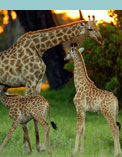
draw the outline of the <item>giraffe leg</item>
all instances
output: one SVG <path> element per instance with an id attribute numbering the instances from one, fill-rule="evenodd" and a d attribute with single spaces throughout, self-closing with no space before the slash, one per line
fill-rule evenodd
<path id="1" fill-rule="evenodd" d="M 25 96 L 33 96 L 34 94 L 34 90 L 35 92 L 36 85 L 35 81 L 27 81 L 25 88 Z M 30 78 L 30 80 L 31 80 L 31 79 Z"/>
<path id="2" fill-rule="evenodd" d="M 36 87 L 36 83 L 33 82 L 33 84 L 31 81 L 26 83 L 26 87 L 25 96 L 32 95 L 34 95 L 34 92 Z M 36 142 L 36 148 L 39 153 L 40 151 L 40 145 L 39 134 L 38 123 L 35 119 L 34 121 L 35 132 Z"/>
<path id="3" fill-rule="evenodd" d="M 19 120 L 17 120 L 13 122 L 12 126 L 7 135 L 3 142 L 3 143 L 0 148 L 0 152 L 1 152 L 8 141 L 17 127 L 19 123 Z"/>
<path id="4" fill-rule="evenodd" d="M 42 80 L 43 79 L 39 80 L 36 86 L 34 93 L 35 96 L 40 95 L 41 91 L 41 86 Z"/>
<path id="5" fill-rule="evenodd" d="M 36 148 L 39 153 L 41 149 L 40 148 L 40 144 L 39 135 L 38 122 L 38 121 L 34 119 L 35 132 L 36 142 Z"/>
<path id="6" fill-rule="evenodd" d="M 84 141 L 85 129 L 85 115 L 84 118 L 83 127 L 81 129 L 81 141 L 80 152 L 83 153 L 84 153 Z"/>
<path id="7" fill-rule="evenodd" d="M 37 114 L 32 116 L 42 125 L 42 126 L 44 130 L 43 142 L 42 143 L 41 148 L 41 152 L 45 151 L 45 145 L 47 139 L 48 150 L 47 148 L 47 150 L 48 154 L 50 152 L 50 148 L 49 139 L 49 125 L 45 120 L 44 118 Z"/>
<path id="8" fill-rule="evenodd" d="M 105 118 L 107 121 L 110 127 L 110 129 L 112 133 L 114 141 L 115 155 L 115 157 L 119 157 L 121 153 L 121 151 L 119 139 L 119 129 L 117 125 L 114 117 L 110 114 L 102 113 Z"/>
<path id="9" fill-rule="evenodd" d="M 77 125 L 76 136 L 75 145 L 73 153 L 73 156 L 75 156 L 76 152 L 77 154 L 79 143 L 79 138 L 82 132 L 85 118 L 85 115 L 83 111 L 79 110 L 78 110 L 77 114 L 78 122 L 77 120 Z M 83 149 L 84 145 L 82 140 L 82 142 L 81 149 L 82 151 L 84 148 Z M 82 138 L 83 140 L 83 138 L 84 137 L 82 133 Z"/>
<path id="10" fill-rule="evenodd" d="M 26 154 L 27 152 L 27 141 L 29 146 L 30 152 L 31 154 L 32 150 L 32 149 L 29 136 L 28 131 L 27 125 L 22 125 L 22 126 L 24 133 L 24 140 L 23 144 L 25 151 Z"/>

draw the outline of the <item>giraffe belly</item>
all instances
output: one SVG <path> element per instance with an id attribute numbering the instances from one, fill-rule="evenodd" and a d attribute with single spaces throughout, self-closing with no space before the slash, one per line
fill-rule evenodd
<path id="1" fill-rule="evenodd" d="M 10 77 L 12 76 L 6 76 L 6 78 L 4 77 L 0 77 L 0 84 L 2 85 L 6 85 L 12 87 L 16 87 L 25 86 L 25 82 L 20 76 L 16 76 Z"/>
<path id="2" fill-rule="evenodd" d="M 87 112 L 99 112 L 100 110 L 100 103 L 96 101 L 97 102 L 86 102 L 86 104 L 84 106 L 84 111 Z"/>
<path id="3" fill-rule="evenodd" d="M 31 120 L 33 119 L 32 115 L 28 114 L 28 115 L 21 114 L 20 119 L 20 124 L 25 124 Z"/>

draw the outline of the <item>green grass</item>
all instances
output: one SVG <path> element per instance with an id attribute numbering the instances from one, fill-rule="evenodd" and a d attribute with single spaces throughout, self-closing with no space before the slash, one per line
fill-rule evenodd
<path id="1" fill-rule="evenodd" d="M 74 148 L 76 131 L 76 124 L 77 120 L 75 107 L 72 100 L 75 93 L 75 89 L 74 88 L 73 83 L 71 80 L 64 88 L 60 90 L 52 90 L 42 91 L 42 95 L 46 98 L 48 99 L 51 104 L 51 119 L 54 120 L 58 127 L 56 131 L 51 128 L 50 129 L 50 140 L 51 154 L 48 155 L 46 152 L 40 155 L 36 150 L 35 144 L 35 140 L 34 131 L 33 121 L 30 121 L 28 125 L 29 131 L 33 152 L 32 154 L 28 155 L 24 154 L 22 145 L 23 139 L 23 134 L 21 126 L 19 126 L 13 134 L 12 136 L 5 147 L 2 153 L 0 153 L 0 157 L 40 157 L 38 156 L 47 157 L 70 157 Z M 112 134 L 111 136 L 110 130 L 106 121 L 102 116 L 100 113 L 87 113 L 86 116 L 86 128 L 84 144 L 85 144 L 85 151 L 83 155 L 79 153 L 77 153 L 76 157 L 112 157 L 114 154 L 114 148 Z M 0 144 L 2 143 L 11 126 L 12 122 L 8 115 L 9 111 L 4 107 L 0 104 Z M 40 134 L 40 138 L 42 142 L 42 139 L 43 131 L 40 125 L 39 126 Z M 122 122 L 122 111 L 120 111 L 119 118 L 120 122 Z M 120 138 L 121 144 L 122 146 L 122 130 L 120 133 Z M 48 117 L 47 120 L 48 122 Z"/>

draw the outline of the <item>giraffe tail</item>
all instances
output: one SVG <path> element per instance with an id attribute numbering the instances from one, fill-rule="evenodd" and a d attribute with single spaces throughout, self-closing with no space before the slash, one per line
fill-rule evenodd
<path id="1" fill-rule="evenodd" d="M 120 122 L 116 122 L 116 123 L 119 128 L 119 130 L 121 130 L 121 126 Z"/>
<path id="2" fill-rule="evenodd" d="M 57 126 L 54 121 L 51 121 L 51 120 L 50 116 L 51 118 L 50 113 L 50 103 L 49 106 L 49 118 L 51 125 L 53 128 L 54 129 L 56 130 L 57 128 Z"/>
<path id="3" fill-rule="evenodd" d="M 121 130 L 121 126 L 120 122 L 117 121 L 118 114 L 119 110 L 119 104 L 117 98 L 116 100 L 117 104 L 116 109 L 116 123 L 119 128 L 119 130 Z"/>

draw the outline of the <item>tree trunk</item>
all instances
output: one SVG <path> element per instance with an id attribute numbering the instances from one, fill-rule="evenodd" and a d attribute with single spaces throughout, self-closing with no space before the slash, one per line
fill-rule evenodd
<path id="1" fill-rule="evenodd" d="M 63 69 L 65 63 L 64 60 L 65 53 L 63 48 L 62 45 L 58 45 L 53 48 L 46 51 L 43 56 L 43 59 L 47 67 L 46 73 L 47 77 L 48 80 L 51 87 L 55 89 L 61 88 L 66 82 L 68 78 L 71 74 L 65 70 L 64 71 L 64 67 Z M 17 11 L 16 9 L 16 12 L 20 21 L 23 26 L 25 30 L 25 32 L 38 30 L 47 28 L 56 26 L 55 25 L 54 20 L 52 14 L 50 10 L 44 10 L 28 11 L 24 10 L 24 11 L 19 10 Z"/>

